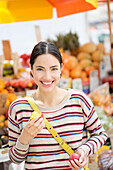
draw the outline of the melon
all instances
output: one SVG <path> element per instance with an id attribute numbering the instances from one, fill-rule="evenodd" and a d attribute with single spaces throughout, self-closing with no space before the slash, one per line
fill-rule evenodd
<path id="1" fill-rule="evenodd" d="M 85 68 L 92 65 L 92 61 L 88 59 L 84 59 L 80 61 L 80 66 L 81 66 L 83 70 L 87 69 Z"/>
<path id="2" fill-rule="evenodd" d="M 91 59 L 91 55 L 88 53 L 84 52 L 80 52 L 77 56 L 78 60 L 80 61 L 84 59 L 89 59 L 90 60 Z"/>
<path id="3" fill-rule="evenodd" d="M 97 47 L 96 45 L 90 42 L 88 43 L 87 43 L 81 46 L 79 50 L 79 51 L 89 53 L 94 53 L 92 52 L 96 51 Z"/>
<path id="4" fill-rule="evenodd" d="M 92 60 L 98 62 L 103 61 L 104 60 L 104 56 L 102 52 L 100 50 L 96 50 L 96 51 L 92 53 Z"/>

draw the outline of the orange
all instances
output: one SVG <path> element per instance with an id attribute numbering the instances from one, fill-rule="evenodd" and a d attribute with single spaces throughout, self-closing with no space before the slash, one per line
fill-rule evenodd
<path id="1" fill-rule="evenodd" d="M 75 68 L 76 68 L 76 67 L 78 63 L 78 62 L 77 58 L 76 58 L 72 56 L 70 56 L 64 64 L 64 67 L 68 68 L 67 69 L 71 70 Z"/>
<path id="2" fill-rule="evenodd" d="M 10 104 L 10 102 L 8 98 L 6 101 L 6 106 L 9 106 Z"/>
<path id="3" fill-rule="evenodd" d="M 81 78 L 86 78 L 87 77 L 87 73 L 84 71 L 82 71 L 81 74 Z"/>
<path id="4" fill-rule="evenodd" d="M 87 66 L 85 70 L 87 74 L 89 76 L 91 71 L 95 70 L 94 66 L 88 66 L 88 68 Z"/>
<path id="5" fill-rule="evenodd" d="M 70 75 L 72 79 L 79 78 L 80 78 L 82 73 L 81 69 L 74 68 L 74 70 L 73 68 L 70 72 Z"/>
<path id="6" fill-rule="evenodd" d="M 64 63 L 69 59 L 69 55 L 66 53 L 61 53 L 62 59 L 63 64 Z"/>
<path id="7" fill-rule="evenodd" d="M 0 91 L 2 91 L 5 87 L 5 82 L 2 80 L 0 80 Z"/>
<path id="8" fill-rule="evenodd" d="M 69 70 L 67 68 L 63 67 L 62 66 L 61 72 L 63 76 L 69 77 Z"/>
<path id="9" fill-rule="evenodd" d="M 9 93 L 8 95 L 8 99 L 10 103 L 11 103 L 18 98 L 17 97 L 14 93 Z"/>
<path id="10" fill-rule="evenodd" d="M 2 91 L 1 89 L 1 93 L 8 94 L 8 90 L 7 89 L 3 89 Z"/>

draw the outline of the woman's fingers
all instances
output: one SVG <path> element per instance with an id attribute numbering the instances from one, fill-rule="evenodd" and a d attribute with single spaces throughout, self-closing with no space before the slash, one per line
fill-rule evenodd
<path id="1" fill-rule="evenodd" d="M 68 162 L 68 163 L 71 169 L 72 168 L 74 170 L 79 170 L 81 168 L 75 164 L 73 160 L 70 161 L 72 162 Z"/>
<path id="2" fill-rule="evenodd" d="M 69 162 L 69 166 L 74 170 L 78 170 L 86 165 L 87 161 L 86 162 L 86 157 L 84 151 L 82 149 L 78 150 L 78 151 L 80 155 L 79 161 L 76 159 L 70 161 L 72 162 Z"/>

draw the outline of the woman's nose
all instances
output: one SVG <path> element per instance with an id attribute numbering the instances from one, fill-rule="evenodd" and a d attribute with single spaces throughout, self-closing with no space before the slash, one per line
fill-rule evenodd
<path id="1" fill-rule="evenodd" d="M 46 71 L 45 73 L 45 77 L 47 80 L 51 79 L 51 75 L 50 71 Z"/>

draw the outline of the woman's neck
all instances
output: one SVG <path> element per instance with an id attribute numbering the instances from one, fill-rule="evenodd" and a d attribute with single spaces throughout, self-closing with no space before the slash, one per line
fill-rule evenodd
<path id="1" fill-rule="evenodd" d="M 66 90 L 62 89 L 61 89 L 57 87 L 54 91 L 47 93 L 41 91 L 37 89 L 37 91 L 33 96 L 37 103 L 42 106 L 44 107 L 48 107 L 55 106 L 61 103 L 61 102 L 64 98 L 67 92 Z"/>

